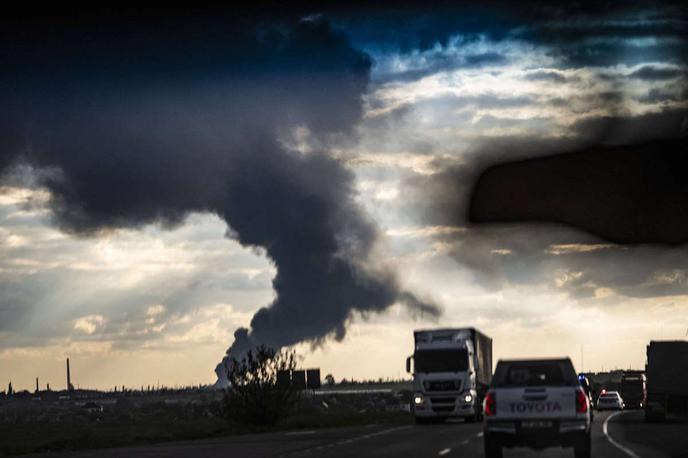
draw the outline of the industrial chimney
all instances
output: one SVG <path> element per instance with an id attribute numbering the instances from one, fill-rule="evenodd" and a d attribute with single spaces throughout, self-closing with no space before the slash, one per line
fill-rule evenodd
<path id="1" fill-rule="evenodd" d="M 66 361 L 67 371 L 67 389 L 68 391 L 72 391 L 73 390 L 73 386 L 71 382 L 70 369 L 70 364 L 69 359 L 68 357 Z"/>

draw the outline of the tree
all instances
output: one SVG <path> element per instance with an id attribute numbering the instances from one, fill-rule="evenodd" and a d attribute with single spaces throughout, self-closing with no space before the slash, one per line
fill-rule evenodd
<path id="1" fill-rule="evenodd" d="M 296 367 L 295 351 L 278 351 L 261 345 L 253 351 L 248 351 L 241 361 L 233 358 L 227 369 L 227 375 L 230 385 L 224 397 L 224 406 L 226 418 L 233 423 L 245 425 L 255 425 L 270 426 L 274 425 L 291 414 L 297 405 L 299 398 L 299 392 L 291 384 L 283 385 L 277 385 L 277 373 L 283 371 L 291 371 Z"/>
<path id="2" fill-rule="evenodd" d="M 336 383 L 334 378 L 332 374 L 327 374 L 325 377 L 325 382 L 328 386 L 332 386 Z"/>

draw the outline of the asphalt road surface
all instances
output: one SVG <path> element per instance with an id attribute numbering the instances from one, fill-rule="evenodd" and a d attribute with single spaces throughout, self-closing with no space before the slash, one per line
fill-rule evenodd
<path id="1" fill-rule="evenodd" d="M 373 425 L 365 427 L 330 429 L 314 431 L 299 431 L 239 436 L 218 439 L 164 444 L 160 445 L 81 452 L 70 456 L 89 457 L 131 457 L 154 458 L 203 457 L 235 457 L 239 458 L 270 457 L 296 458 L 301 457 L 440 457 L 483 457 L 482 425 L 459 422 L 419 426 L 413 425 L 387 426 Z M 596 413 L 592 438 L 593 458 L 688 458 L 688 421 L 653 424 L 644 423 L 642 411 L 628 411 L 619 413 Z M 540 452 L 521 448 L 505 449 L 504 457 L 541 457 L 546 458 L 573 457 L 573 449 L 550 448 Z M 64 455 L 51 453 L 51 458 Z"/>

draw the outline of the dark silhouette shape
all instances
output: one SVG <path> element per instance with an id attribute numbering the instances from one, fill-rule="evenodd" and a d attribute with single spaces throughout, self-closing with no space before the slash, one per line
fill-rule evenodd
<path id="1" fill-rule="evenodd" d="M 296 360 L 294 350 L 276 351 L 260 344 L 255 350 L 248 350 L 241 360 L 232 357 L 230 365 L 226 366 L 226 378 L 231 382 L 223 400 L 225 415 L 230 422 L 242 425 L 254 425 L 271 426 L 275 425 L 288 416 L 294 411 L 299 399 L 299 391 L 302 387 L 298 386 L 294 383 L 280 383 L 281 376 L 285 373 L 295 372 Z"/>
<path id="2" fill-rule="evenodd" d="M 659 243 L 673 245 L 688 242 L 688 158 L 685 139 L 647 142 L 642 144 L 607 147 L 596 147 L 573 153 L 499 164 L 487 168 L 479 177 L 473 189 L 468 217 L 472 223 L 542 222 L 562 223 L 578 228 L 619 244 Z"/>

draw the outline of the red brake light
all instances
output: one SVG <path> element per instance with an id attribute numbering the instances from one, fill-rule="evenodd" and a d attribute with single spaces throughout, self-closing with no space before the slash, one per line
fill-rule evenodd
<path id="1" fill-rule="evenodd" d="M 489 417 L 490 416 L 494 416 L 496 413 L 496 403 L 495 394 L 492 392 L 488 392 L 485 398 L 484 405 L 484 415 Z"/>
<path id="2" fill-rule="evenodd" d="M 576 413 L 586 413 L 588 409 L 588 401 L 587 397 L 585 393 L 581 388 L 576 391 Z"/>

